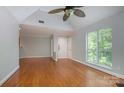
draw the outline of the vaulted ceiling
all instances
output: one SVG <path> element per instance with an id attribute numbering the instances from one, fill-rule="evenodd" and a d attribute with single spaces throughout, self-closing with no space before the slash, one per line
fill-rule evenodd
<path id="1" fill-rule="evenodd" d="M 81 18 L 74 16 L 70 17 L 70 20 L 69 21 L 73 27 L 73 28 L 78 29 L 83 28 L 94 23 L 109 17 L 117 14 L 122 13 L 124 12 L 124 7 L 120 6 L 90 6 L 82 8 L 83 12 L 84 10 L 86 14 L 86 17 L 85 18 Z"/>
<path id="2" fill-rule="evenodd" d="M 88 6 L 80 8 L 82 10 L 85 12 L 86 16 L 85 18 L 80 18 L 76 16 L 72 15 L 66 22 L 63 22 L 62 18 L 63 14 L 63 11 L 62 13 L 54 14 L 48 14 L 48 10 L 49 12 L 50 10 L 62 7 L 65 7 L 63 6 L 12 6 L 7 6 L 8 9 L 18 21 L 22 26 L 23 30 L 26 30 L 25 35 L 29 35 L 27 34 L 34 35 L 38 35 L 42 34 L 43 35 L 47 33 L 48 34 L 56 33 L 63 34 L 69 32 L 73 32 L 75 30 L 79 30 L 77 29 L 83 28 L 94 23 L 103 19 L 114 15 L 120 13 L 124 12 L 124 7 L 120 6 Z M 40 20 L 44 21 L 44 24 L 38 23 L 39 19 Z"/>

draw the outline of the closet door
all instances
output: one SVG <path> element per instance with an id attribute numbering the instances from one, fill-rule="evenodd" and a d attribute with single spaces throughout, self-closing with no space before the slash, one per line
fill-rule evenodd
<path id="1" fill-rule="evenodd" d="M 67 58 L 67 38 L 65 37 L 59 37 L 58 40 L 58 58 Z"/>

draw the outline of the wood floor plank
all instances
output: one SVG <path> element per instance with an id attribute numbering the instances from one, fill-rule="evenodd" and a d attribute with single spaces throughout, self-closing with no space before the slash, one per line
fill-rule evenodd
<path id="1" fill-rule="evenodd" d="M 69 59 L 61 59 L 57 62 L 55 62 L 50 58 L 24 58 L 20 60 L 20 67 L 15 74 L 6 81 L 2 86 L 5 87 L 108 87 L 115 86 L 116 79 L 115 81 L 115 78 L 117 78 L 113 76 L 102 72 L 89 67 L 77 62 L 73 61 Z M 118 77 L 117 80 L 120 80 Z"/>

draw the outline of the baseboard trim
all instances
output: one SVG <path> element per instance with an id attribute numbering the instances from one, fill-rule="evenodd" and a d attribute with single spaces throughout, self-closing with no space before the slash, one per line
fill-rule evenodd
<path id="1" fill-rule="evenodd" d="M 51 56 L 28 56 L 24 57 L 20 57 L 20 59 L 25 58 L 43 58 L 50 57 L 51 59 Z"/>
<path id="2" fill-rule="evenodd" d="M 120 78 L 124 79 L 124 75 L 118 74 L 114 72 L 100 68 L 96 66 L 88 64 L 89 63 L 85 63 L 75 59 L 70 59 L 72 60 L 80 63 L 93 68 L 101 71 L 109 74 L 117 77 Z"/>
<path id="3" fill-rule="evenodd" d="M 2 86 L 13 74 L 19 69 L 19 65 L 11 71 L 7 76 L 0 81 L 0 86 Z"/>
<path id="4" fill-rule="evenodd" d="M 68 57 L 58 57 L 58 59 L 68 59 Z"/>
<path id="5" fill-rule="evenodd" d="M 54 59 L 52 56 L 51 58 L 53 61 L 57 62 L 57 59 Z"/>

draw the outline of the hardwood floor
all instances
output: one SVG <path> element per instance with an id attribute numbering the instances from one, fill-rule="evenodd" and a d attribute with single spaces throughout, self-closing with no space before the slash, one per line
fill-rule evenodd
<path id="1" fill-rule="evenodd" d="M 21 59 L 20 62 L 20 69 L 7 81 L 1 86 L 6 87 L 37 87 L 41 86 L 46 87 L 78 87 L 76 86 L 82 87 L 80 86 L 84 87 L 88 86 L 89 87 L 104 87 L 115 86 L 115 78 L 117 79 L 119 79 L 110 75 L 94 69 L 77 62 L 67 59 L 62 59 L 57 62 L 55 62 L 50 58 L 28 58 L 26 59 Z"/>

